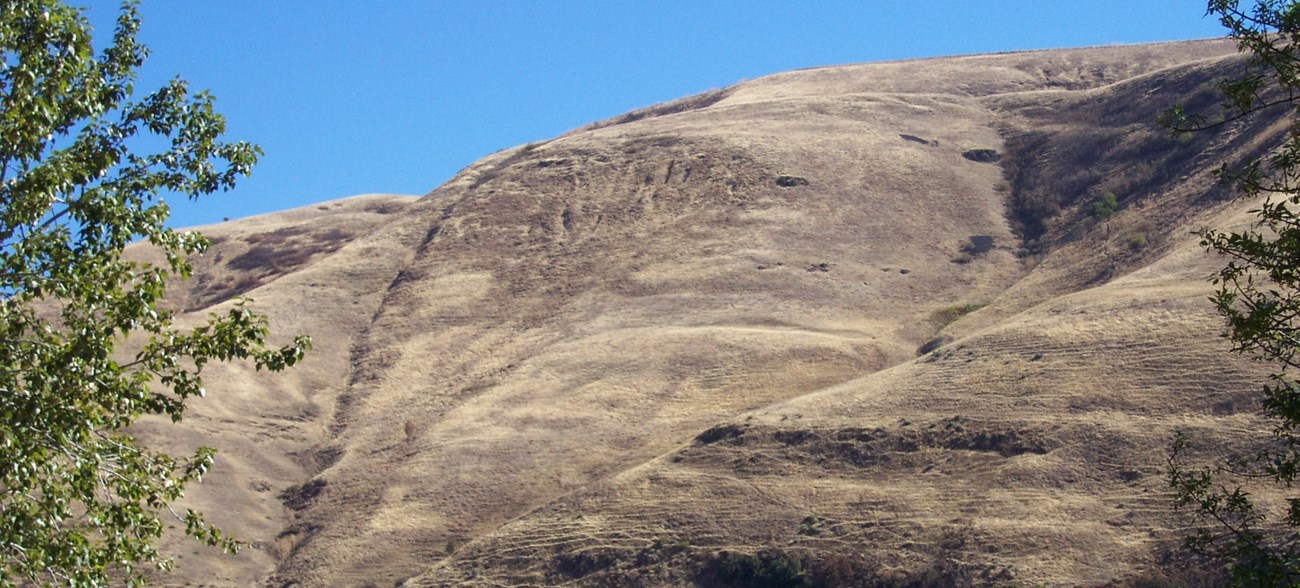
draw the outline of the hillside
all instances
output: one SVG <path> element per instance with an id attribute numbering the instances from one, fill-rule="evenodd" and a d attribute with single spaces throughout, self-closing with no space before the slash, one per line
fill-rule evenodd
<path id="1" fill-rule="evenodd" d="M 211 585 L 327 586 L 684 585 L 719 581 L 720 564 L 799 556 L 827 574 L 1061 585 L 1100 583 L 1161 570 L 1178 529 L 1160 471 L 1175 427 L 1219 448 L 1241 445 L 1261 426 L 1251 402 L 1262 368 L 1226 354 L 1204 281 L 1219 262 L 1201 251 L 1190 230 L 1243 222 L 1250 203 L 1233 201 L 1209 171 L 1274 145 L 1283 128 L 1269 119 L 1177 141 L 1152 125 L 1158 111 L 1175 102 L 1210 108 L 1214 81 L 1239 63 L 1229 41 L 1204 41 L 975 56 L 820 68 L 782 73 L 638 111 L 486 157 L 422 198 L 367 196 L 201 228 L 215 243 L 191 282 L 176 287 L 172 303 L 198 318 L 240 293 L 252 297 L 282 334 L 311 333 L 317 349 L 288 379 L 229 370 L 214 377 L 179 435 L 168 425 L 142 431 L 179 449 L 201 443 L 222 447 L 217 466 L 191 500 L 255 548 L 234 559 L 183 546 L 172 583 Z M 1120 211 L 1095 219 L 1090 204 L 1113 193 Z"/>

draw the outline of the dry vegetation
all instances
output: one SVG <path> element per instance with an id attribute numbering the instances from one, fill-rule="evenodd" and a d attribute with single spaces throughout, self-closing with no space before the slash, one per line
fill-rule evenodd
<path id="1" fill-rule="evenodd" d="M 208 442 L 226 450 L 194 502 L 255 546 L 237 560 L 183 548 L 177 583 L 286 586 L 717 585 L 721 586 L 1194 585 L 1213 575 L 1176 555 L 1180 522 L 1172 517 L 1160 467 L 1174 427 L 1191 431 L 1208 446 L 1244 449 L 1258 423 L 1252 403 L 1260 368 L 1225 354 L 1204 279 L 1216 265 L 1187 234 L 1195 226 L 1240 223 L 1247 207 L 1213 184 L 1209 170 L 1269 147 L 1277 128 L 1268 119 L 1180 142 L 1152 127 L 1156 112 L 1173 101 L 1210 102 L 1209 82 L 1236 66 L 1229 42 L 1204 42 L 979 56 L 824 68 L 779 74 L 648 109 L 485 158 L 420 200 L 368 197 L 204 228 L 217 244 L 175 304 L 196 311 L 248 290 L 284 333 L 310 332 L 319 346 L 307 365 L 286 382 L 225 372 L 174 443 Z"/>

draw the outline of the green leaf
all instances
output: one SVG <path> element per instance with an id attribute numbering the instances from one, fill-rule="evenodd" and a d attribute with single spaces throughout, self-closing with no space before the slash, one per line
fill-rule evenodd
<path id="1" fill-rule="evenodd" d="M 181 78 L 139 99 L 132 98 L 136 71 L 148 52 L 135 40 L 140 24 L 134 1 L 123 4 L 111 42 L 96 55 L 85 16 L 58 0 L 9 0 L 0 7 L 0 278 L 0 447 L 0 585 L 143 585 L 145 569 L 169 570 L 173 563 L 155 550 L 171 503 L 211 468 L 214 451 L 206 447 L 181 458 L 153 450 L 124 432 L 143 415 L 163 415 L 181 421 L 189 396 L 203 396 L 202 371 L 210 362 L 248 361 L 259 369 L 282 370 L 299 361 L 311 342 L 301 337 L 281 349 L 266 346 L 267 320 L 241 303 L 194 329 L 174 326 L 171 312 L 158 308 L 168 280 L 190 275 L 188 256 L 204 252 L 208 244 L 199 234 L 176 232 L 164 226 L 169 210 L 161 197 L 173 194 L 194 198 L 230 188 L 254 166 L 262 150 L 249 143 L 224 141 L 225 122 L 208 93 L 191 94 Z M 241 545 L 192 511 L 180 516 L 186 532 L 198 540 L 233 552 Z M 159 249 L 167 263 L 159 268 L 122 259 L 124 246 L 142 240 Z M 133 335 L 139 342 L 134 359 L 125 362 L 117 350 Z M 157 152 L 141 148 L 145 144 L 165 146 Z"/>

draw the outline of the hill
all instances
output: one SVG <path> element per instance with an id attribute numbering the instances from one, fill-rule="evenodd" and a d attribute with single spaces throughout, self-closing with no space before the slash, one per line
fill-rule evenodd
<path id="1" fill-rule="evenodd" d="M 1179 141 L 1154 126 L 1155 115 L 1173 102 L 1208 108 L 1217 102 L 1212 82 L 1240 64 L 1230 41 L 1205 41 L 974 56 L 819 68 L 778 74 L 634 112 L 484 158 L 422 198 L 367 196 L 201 228 L 216 244 L 172 302 L 197 317 L 243 293 L 286 335 L 310 332 L 318 347 L 288 379 L 228 370 L 214 377 L 179 435 L 170 424 L 141 431 L 180 449 L 202 442 L 224 450 L 192 502 L 255 547 L 235 560 L 184 547 L 171 582 L 226 585 L 317 586 L 682 585 L 715 583 L 800 562 L 829 583 L 847 576 L 1079 585 L 1177 569 L 1165 555 L 1179 531 L 1160 472 L 1175 427 L 1218 449 L 1242 446 L 1261 425 L 1252 402 L 1262 368 L 1227 354 L 1205 279 L 1220 262 L 1202 252 L 1189 230 L 1244 222 L 1250 203 L 1234 201 L 1209 172 L 1275 145 L 1284 125 L 1264 119 Z M 1091 204 L 1113 197 L 1118 211 L 1102 219 Z"/>

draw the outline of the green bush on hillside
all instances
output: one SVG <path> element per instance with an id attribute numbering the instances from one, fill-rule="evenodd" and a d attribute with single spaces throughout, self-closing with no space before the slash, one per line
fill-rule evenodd
<path id="1" fill-rule="evenodd" d="M 1117 198 L 1114 193 L 1108 191 L 1099 198 L 1091 203 L 1090 210 L 1092 215 L 1099 219 L 1105 219 L 1114 214 L 1118 209 L 1118 203 Z"/>

